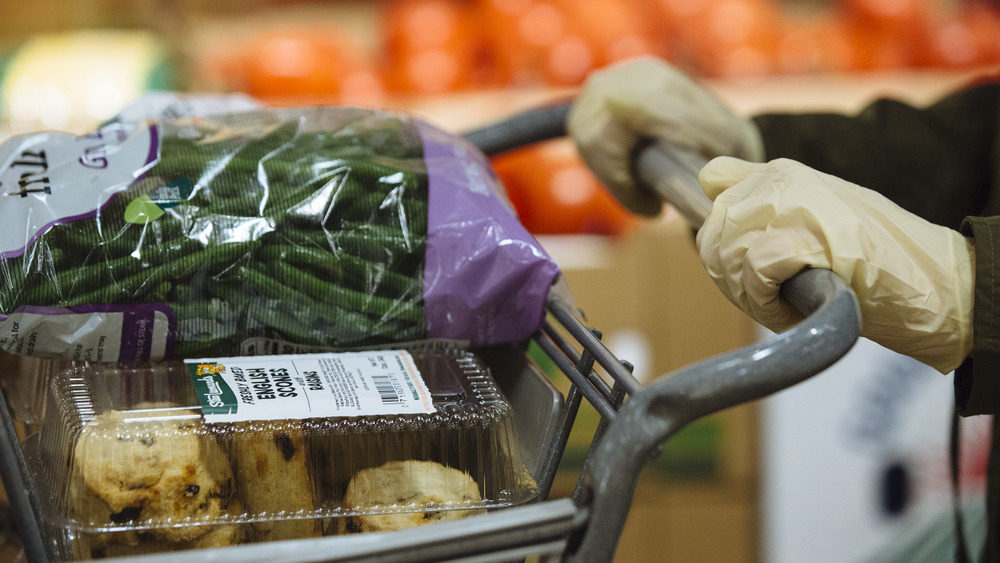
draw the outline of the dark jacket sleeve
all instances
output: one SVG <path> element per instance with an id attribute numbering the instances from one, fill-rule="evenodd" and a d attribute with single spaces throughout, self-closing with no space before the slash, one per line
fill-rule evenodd
<path id="1" fill-rule="evenodd" d="M 962 415 L 995 414 L 1000 411 L 1000 274 L 997 270 L 1000 265 L 997 261 L 1000 257 L 1000 216 L 985 217 L 969 217 L 963 223 L 961 229 L 963 235 L 974 237 L 975 253 L 975 278 L 973 332 L 973 351 L 971 357 L 956 371 L 955 378 L 956 403 Z"/>
<path id="2" fill-rule="evenodd" d="M 973 323 L 974 342 L 972 355 L 955 373 L 955 402 L 963 415 L 1000 413 L 1000 232 L 1000 145 L 997 138 L 1000 127 L 1000 83 L 993 82 L 965 88 L 924 109 L 891 100 L 878 100 L 854 116 L 829 113 L 807 114 L 767 114 L 754 117 L 764 139 L 767 159 L 790 158 L 886 195 L 904 208 L 934 223 L 957 229 L 974 240 L 976 254 Z"/>
<path id="3" fill-rule="evenodd" d="M 995 183 L 994 166 L 998 149 L 995 144 L 998 121 L 997 110 L 1000 99 L 1000 83 L 990 83 L 962 90 L 926 108 L 918 108 L 893 100 L 877 100 L 855 116 L 829 113 L 805 114 L 762 114 L 755 121 L 763 136 L 767 159 L 786 157 L 882 193 L 904 208 L 935 223 L 957 229 L 965 216 L 982 214 L 992 202 L 987 201 Z"/>

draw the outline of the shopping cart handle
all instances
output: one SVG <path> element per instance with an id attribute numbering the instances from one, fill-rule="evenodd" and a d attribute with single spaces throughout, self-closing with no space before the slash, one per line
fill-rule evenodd
<path id="1" fill-rule="evenodd" d="M 713 202 L 704 192 L 698 180 L 699 171 L 708 162 L 703 156 L 693 150 L 681 147 L 656 144 L 649 144 L 642 147 L 637 153 L 634 159 L 635 172 L 641 184 L 654 192 L 678 211 L 681 216 L 695 229 L 700 229 L 712 209 Z"/>

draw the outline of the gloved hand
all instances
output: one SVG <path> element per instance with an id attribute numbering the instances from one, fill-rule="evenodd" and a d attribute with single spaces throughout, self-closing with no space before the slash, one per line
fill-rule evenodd
<path id="1" fill-rule="evenodd" d="M 589 76 L 571 108 L 567 122 L 567 129 L 579 152 L 592 171 L 625 207 L 638 214 L 655 215 L 663 208 L 662 200 L 653 193 L 640 187 L 633 176 L 631 166 L 632 152 L 646 139 L 660 143 L 673 144 L 700 152 L 706 159 L 724 155 L 758 161 L 763 158 L 763 147 L 759 132 L 750 120 L 735 114 L 728 106 L 666 62 L 652 57 L 641 57 L 600 70 Z"/>
<path id="2" fill-rule="evenodd" d="M 895 351 L 912 357 L 946 374 L 958 366 L 971 351 L 974 271 L 973 244 L 957 231 L 929 223 L 870 190 L 785 158 L 766 163 L 754 163 L 722 156 L 709 162 L 698 175 L 701 185 L 715 204 L 696 238 L 701 259 L 710 276 L 727 297 L 763 325 L 779 333 L 801 320 L 801 315 L 778 295 L 780 284 L 806 267 L 831 269 L 853 289 L 859 299 L 862 321 L 861 335 Z"/>

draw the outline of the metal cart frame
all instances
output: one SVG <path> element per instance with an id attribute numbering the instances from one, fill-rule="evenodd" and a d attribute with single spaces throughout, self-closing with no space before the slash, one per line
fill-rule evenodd
<path id="1" fill-rule="evenodd" d="M 619 359 L 601 342 L 600 333 L 585 324 L 574 307 L 554 292 L 549 299 L 544 327 L 531 339 L 573 384 L 564 397 L 527 365 L 527 343 L 479 350 L 516 408 L 519 433 L 532 451 L 524 452 L 541 491 L 535 502 L 454 521 L 407 530 L 265 543 L 116 559 L 148 563 L 173 561 L 316 562 L 460 561 L 464 562 L 511 561 L 534 555 L 551 560 L 610 562 L 623 529 L 641 469 L 663 443 L 696 418 L 767 396 L 816 375 L 843 357 L 859 337 L 860 319 L 856 297 L 840 279 L 826 270 L 806 270 L 782 285 L 782 295 L 807 317 L 797 327 L 765 341 L 696 363 L 642 386 L 632 375 L 629 364 Z M 46 537 L 39 495 L 19 442 L 8 401 L 0 388 L 0 469 L 29 562 L 49 562 L 56 556 Z M 697 228 L 711 208 L 691 173 L 698 165 L 696 157 L 649 148 L 637 155 L 639 176 L 660 191 Z M 487 155 L 565 135 L 566 103 L 523 113 L 465 136 Z M 570 498 L 546 500 L 577 412 L 583 401 L 590 403 L 602 417 L 578 484 Z"/>

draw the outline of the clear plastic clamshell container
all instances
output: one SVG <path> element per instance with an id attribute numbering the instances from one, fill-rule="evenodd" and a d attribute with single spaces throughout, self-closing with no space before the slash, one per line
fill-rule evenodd
<path id="1" fill-rule="evenodd" d="M 537 494 L 537 487 L 519 458 L 511 407 L 494 382 L 488 368 L 471 352 L 454 348 L 405 351 L 382 350 L 360 353 L 348 361 L 341 355 L 265 356 L 139 365 L 74 363 L 48 377 L 41 429 L 23 445 L 40 490 L 51 492 L 42 501 L 43 515 L 62 558 L 85 559 L 328 535 L 396 530 L 527 502 Z M 290 393 L 299 395 L 279 409 L 271 406 Z M 378 368 L 397 372 L 388 381 Z M 251 403 L 268 408 L 243 409 Z M 224 371 L 229 379 L 212 378 Z"/>

